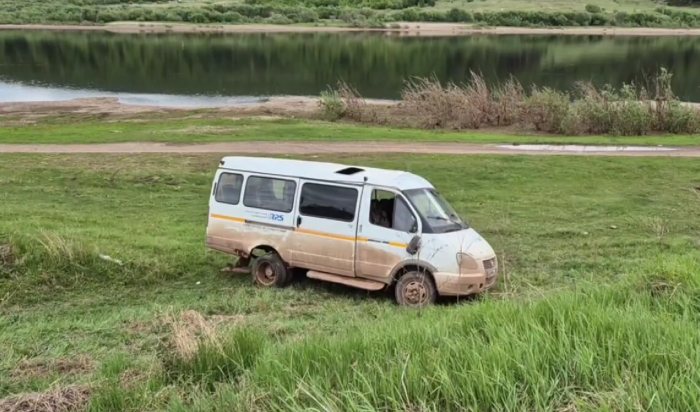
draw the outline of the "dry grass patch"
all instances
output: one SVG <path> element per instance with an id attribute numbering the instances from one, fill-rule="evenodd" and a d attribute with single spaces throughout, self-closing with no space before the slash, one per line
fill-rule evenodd
<path id="1" fill-rule="evenodd" d="M 93 372 L 94 366 L 92 359 L 86 356 L 80 356 L 75 358 L 61 359 L 57 359 L 48 361 L 43 359 L 24 360 L 20 362 L 17 368 L 10 373 L 15 378 L 21 379 L 44 378 L 52 375 L 57 374 L 63 377 L 67 377 L 81 375 Z"/>
<path id="2" fill-rule="evenodd" d="M 0 400 L 0 412 L 75 412 L 84 410 L 87 406 L 89 402 L 91 394 L 91 389 L 86 386 L 73 386 L 61 388 L 56 390 L 39 393 L 32 393 L 15 395 Z"/>
<path id="3" fill-rule="evenodd" d="M 166 323 L 170 329 L 170 345 L 174 355 L 178 358 L 184 361 L 192 360 L 202 345 L 220 348 L 221 344 L 217 336 L 215 326 L 210 323 L 198 312 L 194 310 L 188 310 L 180 313 L 179 316 L 170 315 L 166 316 Z"/>
<path id="4" fill-rule="evenodd" d="M 645 87 L 633 84 L 624 84 L 619 88 L 606 85 L 599 87 L 589 82 L 575 82 L 572 93 L 533 85 L 528 92 L 514 77 L 499 85 L 489 85 L 481 75 L 473 72 L 465 84 L 441 84 L 437 77 L 413 78 L 407 81 L 401 93 L 400 104 L 369 104 L 350 86 L 341 82 L 337 87 L 323 92 L 319 104 L 321 116 L 329 120 L 346 119 L 369 124 L 387 123 L 400 127 L 417 127 L 425 129 L 450 129 L 454 130 L 513 127 L 517 129 L 567 135 L 590 135 L 641 136 L 654 133 L 693 134 L 700 132 L 700 107 L 680 101 L 671 88 L 672 75 L 663 68 Z"/>
<path id="5" fill-rule="evenodd" d="M 211 387 L 217 382 L 230 382 L 238 380 L 257 360 L 259 356 L 265 349 L 265 336 L 247 328 L 238 326 L 225 328 L 221 325 L 231 326 L 230 318 L 216 318 L 208 321 L 198 311 L 188 310 L 181 313 L 177 316 L 169 315 L 164 318 L 170 332 L 159 349 L 159 354 L 166 376 L 173 381 L 186 380 L 198 382 Z"/>

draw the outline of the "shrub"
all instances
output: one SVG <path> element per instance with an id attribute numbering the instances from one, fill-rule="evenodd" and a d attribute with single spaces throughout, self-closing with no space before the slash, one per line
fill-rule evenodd
<path id="1" fill-rule="evenodd" d="M 452 112 L 456 106 L 452 99 L 457 96 L 447 93 L 436 77 L 428 78 L 412 78 L 407 81 L 404 88 L 401 93 L 402 102 L 406 108 L 414 113 L 416 119 L 421 127 L 427 129 L 448 127 L 453 117 Z M 462 105 L 457 101 L 457 106 Z"/>
<path id="2" fill-rule="evenodd" d="M 470 22 L 474 20 L 471 14 L 465 10 L 461 9 L 453 8 L 447 13 L 446 19 L 450 22 Z"/>
<path id="3" fill-rule="evenodd" d="M 662 126 L 661 130 L 676 134 L 695 134 L 700 133 L 700 110 L 696 108 L 685 106 L 680 101 L 671 101 L 666 107 L 666 111 L 665 122 Z"/>
<path id="4" fill-rule="evenodd" d="M 595 14 L 597 13 L 601 13 L 602 11 L 601 7 L 596 5 L 591 4 L 588 4 L 585 6 L 585 10 L 589 13 Z"/>
<path id="5" fill-rule="evenodd" d="M 536 130 L 551 133 L 564 133 L 564 129 L 563 124 L 565 119 L 570 116 L 571 99 L 569 94 L 549 88 L 539 89 L 534 86 L 530 98 L 526 101 L 523 117 L 520 123 L 527 124 L 531 124 Z"/>
<path id="6" fill-rule="evenodd" d="M 682 104 L 674 95 L 670 83 L 671 76 L 663 69 L 652 84 L 653 99 L 649 98 L 648 89 L 638 87 L 634 84 L 626 84 L 617 89 L 609 85 L 598 87 L 589 82 L 575 82 L 573 96 L 569 93 L 547 88 L 540 89 L 534 86 L 529 97 L 519 82 L 512 77 L 502 85 L 495 87 L 489 86 L 482 76 L 472 72 L 469 81 L 463 85 L 450 84 L 443 86 L 437 77 L 419 78 L 409 78 L 401 92 L 401 104 L 392 109 L 405 112 L 398 116 L 397 124 L 415 126 L 427 129 L 478 129 L 489 126 L 509 126 L 517 124 L 523 127 L 545 132 L 570 135 L 587 134 L 605 134 L 626 136 L 645 135 L 652 131 L 676 133 L 700 133 L 700 109 Z M 376 106 L 368 105 L 355 89 L 341 81 L 336 90 L 330 89 L 322 93 L 320 104 L 323 117 L 333 120 L 343 117 L 363 123 L 378 123 Z"/>
<path id="7" fill-rule="evenodd" d="M 343 117 L 346 109 L 340 94 L 339 92 L 329 87 L 327 91 L 322 91 L 320 95 L 319 104 L 324 118 L 331 121 L 337 120 Z"/>
<path id="8" fill-rule="evenodd" d="M 319 20 L 319 15 L 315 12 L 313 10 L 307 9 L 303 9 L 298 14 L 296 19 L 294 19 L 296 22 L 301 23 L 306 23 L 315 22 Z"/>

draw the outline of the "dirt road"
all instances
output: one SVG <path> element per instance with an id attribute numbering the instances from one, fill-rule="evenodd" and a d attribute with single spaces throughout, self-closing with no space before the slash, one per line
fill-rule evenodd
<path id="1" fill-rule="evenodd" d="M 525 155 L 642 156 L 667 157 L 700 157 L 700 147 L 673 148 L 669 147 L 606 146 L 548 145 L 484 145 L 457 143 L 443 143 L 347 142 L 342 143 L 328 142 L 234 142 L 228 143 L 187 144 L 167 143 L 139 143 L 60 145 L 41 144 L 27 145 L 0 145 L 0 153 L 177 153 L 219 153 L 233 155 L 249 155 L 286 154 L 291 155 L 314 154 L 392 153 L 442 154 L 458 154 L 465 155 L 488 154 Z"/>

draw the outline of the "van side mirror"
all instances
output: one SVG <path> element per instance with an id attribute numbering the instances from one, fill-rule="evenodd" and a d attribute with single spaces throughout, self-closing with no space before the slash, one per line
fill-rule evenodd
<path id="1" fill-rule="evenodd" d="M 412 238 L 407 246 L 406 250 L 410 255 L 414 255 L 419 252 L 417 251 L 420 249 L 420 245 L 421 237 L 417 235 Z"/>

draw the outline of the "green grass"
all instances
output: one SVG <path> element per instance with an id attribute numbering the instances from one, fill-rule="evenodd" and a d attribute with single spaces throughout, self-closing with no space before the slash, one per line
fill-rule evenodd
<path id="1" fill-rule="evenodd" d="M 621 144 L 638 145 L 700 146 L 700 136 L 682 135 L 628 137 L 583 136 L 585 137 L 514 135 L 488 131 L 480 132 L 445 132 L 361 126 L 351 124 L 289 119 L 265 120 L 251 118 L 247 119 L 171 120 L 156 120 L 142 123 L 132 122 L 89 122 L 69 124 L 42 124 L 35 126 L 10 127 L 0 128 L 0 144 L 36 144 L 41 143 L 68 144 L 146 142 L 200 143 L 209 142 L 262 141 L 374 141 L 418 142 L 512 143 L 587 144 L 617 145 Z"/>
<path id="2" fill-rule="evenodd" d="M 631 13 L 640 12 L 653 12 L 660 4 L 652 0 L 590 0 L 578 2 L 566 0 L 474 0 L 470 2 L 466 0 L 456 0 L 452 1 L 438 1 L 435 8 L 449 9 L 454 7 L 463 8 L 470 11 L 489 11 L 496 12 L 504 10 L 537 12 L 541 11 L 552 12 L 566 12 L 571 11 L 578 12 L 582 12 L 586 10 L 586 5 L 590 4 L 598 6 L 607 11 L 618 11 Z M 685 8 L 684 10 L 694 11 L 694 8 Z"/>
<path id="3" fill-rule="evenodd" d="M 249 411 L 253 410 L 404 411 L 541 411 L 698 410 L 700 319 L 700 194 L 700 165 L 694 159 L 380 155 L 319 157 L 324 160 L 409 170 L 429 178 L 458 210 L 492 244 L 505 264 L 495 292 L 483 300 L 448 301 L 421 312 L 396 308 L 387 293 L 367 293 L 301 279 L 283 291 L 254 288 L 247 276 L 220 273 L 228 258 L 203 248 L 208 193 L 219 155 L 1 155 L 0 160 L 0 244 L 12 245 L 0 250 L 0 398 L 18 393 L 53 390 L 71 385 L 92 385 L 90 411 Z M 174 345 L 178 343 L 199 343 L 189 359 Z M 122 261 L 122 265 L 100 259 L 100 253 Z M 177 340 L 173 330 L 193 333 Z"/>
<path id="4" fill-rule="evenodd" d="M 659 5 L 651 0 L 590 0 L 591 4 L 601 7 L 599 13 L 586 12 L 585 3 L 563 0 L 527 0 L 425 1 L 370 0 L 282 1 L 274 0 L 199 2 L 176 3 L 160 1 L 84 0 L 46 0 L 30 3 L 17 0 L 0 0 L 0 24 L 81 24 L 98 25 L 119 22 L 136 22 L 144 26 L 149 22 L 162 22 L 196 24 L 327 24 L 357 27 L 384 27 L 388 23 L 405 21 L 426 22 L 475 23 L 506 26 L 587 26 L 668 27 L 698 27 L 700 23 L 694 7 L 667 7 L 669 13 L 663 14 L 657 10 Z M 684 6 L 697 5 L 697 0 L 677 0 L 669 3 Z"/>

